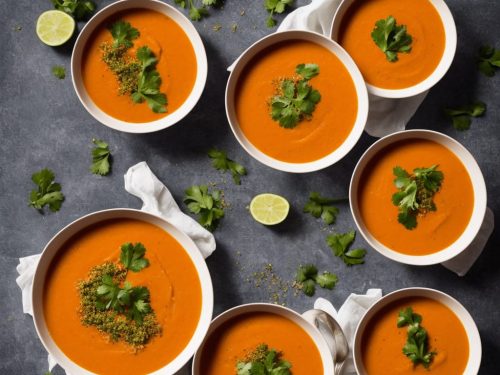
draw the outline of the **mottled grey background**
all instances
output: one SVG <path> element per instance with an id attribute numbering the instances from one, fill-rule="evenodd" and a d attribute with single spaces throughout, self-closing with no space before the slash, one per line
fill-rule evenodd
<path id="1" fill-rule="evenodd" d="M 227 0 L 222 10 L 210 10 L 210 17 L 195 24 L 206 46 L 209 64 L 209 75 L 204 94 L 193 112 L 179 124 L 162 132 L 146 135 L 134 135 L 117 132 L 97 123 L 83 108 L 74 92 L 69 75 L 72 43 L 60 48 L 50 48 L 40 43 L 35 34 L 35 22 L 40 13 L 51 8 L 50 0 L 4 0 L 0 8 L 0 151 L 0 211 L 1 215 L 0 238 L 0 374 L 43 374 L 46 370 L 46 352 L 37 338 L 31 317 L 22 313 L 20 291 L 15 282 L 18 258 L 40 252 L 48 240 L 62 227 L 81 216 L 97 210 L 115 207 L 140 208 L 140 201 L 123 190 L 123 175 L 129 166 L 145 159 L 157 176 L 167 184 L 177 201 L 181 202 L 184 189 L 193 184 L 219 182 L 231 207 L 216 233 L 218 249 L 208 260 L 215 291 L 215 315 L 240 303 L 269 300 L 269 292 L 245 280 L 269 261 L 284 280 L 291 280 L 299 263 L 314 262 L 322 270 L 329 270 L 338 274 L 340 281 L 334 291 L 318 290 L 316 295 L 328 298 L 338 307 L 351 292 L 362 293 L 368 288 L 379 287 L 388 292 L 404 287 L 421 286 L 440 289 L 461 301 L 473 316 L 480 331 L 483 347 L 481 374 L 499 374 L 497 362 L 500 353 L 500 278 L 499 231 L 494 233 L 481 257 L 466 277 L 461 278 L 440 266 L 413 267 L 395 263 L 369 249 L 365 265 L 348 268 L 332 255 L 325 243 L 326 232 L 319 221 L 301 212 L 310 191 L 318 191 L 327 196 L 346 197 L 351 173 L 358 158 L 375 139 L 364 134 L 359 143 L 346 158 L 336 165 L 316 173 L 297 175 L 275 171 L 254 161 L 239 145 L 229 129 L 224 110 L 224 93 L 227 76 L 226 67 L 253 42 L 275 30 L 265 27 L 266 13 L 260 0 Z M 499 188 L 500 130 L 499 92 L 500 74 L 490 79 L 477 72 L 475 62 L 478 47 L 485 42 L 500 48 L 500 3 L 496 0 L 448 0 L 458 28 L 458 49 L 454 63 L 446 76 L 430 93 L 408 128 L 428 128 L 443 132 L 462 142 L 476 157 L 483 171 L 488 190 L 489 206 L 498 214 L 500 210 Z M 29 191 L 34 187 L 29 176 L 43 167 L 53 168 L 67 198 L 59 212 L 42 215 L 27 206 Z M 249 216 L 246 207 L 253 196 L 264 191 L 286 196 L 293 209 L 284 224 L 274 228 L 262 227 Z M 489 104 L 486 117 L 474 120 L 470 131 L 462 133 L 455 131 L 442 113 L 442 107 L 462 104 L 478 98 Z M 211 167 L 205 152 L 213 145 L 227 150 L 230 156 L 246 166 L 249 173 L 240 186 L 235 186 L 229 176 L 224 177 Z M 108 141 L 114 156 L 113 174 L 107 177 L 98 177 L 89 173 L 89 154 L 93 137 Z M 343 204 L 334 230 L 341 232 L 355 227 L 347 204 Z M 314 299 L 290 294 L 285 302 L 300 313 L 311 307 Z M 51 76 L 51 67 L 56 64 L 65 65 L 68 75 L 64 81 Z M 367 246 L 359 235 L 356 245 Z M 298 0 L 296 6 L 307 4 L 309 0 Z M 98 1 L 99 9 L 111 1 Z M 212 29 L 217 24 L 223 27 L 217 32 Z"/>

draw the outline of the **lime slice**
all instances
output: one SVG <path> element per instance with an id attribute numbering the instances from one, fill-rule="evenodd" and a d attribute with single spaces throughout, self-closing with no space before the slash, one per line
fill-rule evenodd
<path id="1" fill-rule="evenodd" d="M 255 196 L 250 203 L 250 212 L 253 218 L 258 222 L 265 225 L 274 225 L 280 223 L 285 220 L 289 212 L 290 207 L 288 201 L 284 198 L 278 195 L 267 193 Z"/>
<path id="2" fill-rule="evenodd" d="M 36 32 L 40 40 L 47 45 L 52 46 L 60 46 L 70 39 L 75 29 L 75 22 L 72 17 L 64 12 L 56 10 L 49 10 L 40 15 L 37 21 L 36 28 Z"/>

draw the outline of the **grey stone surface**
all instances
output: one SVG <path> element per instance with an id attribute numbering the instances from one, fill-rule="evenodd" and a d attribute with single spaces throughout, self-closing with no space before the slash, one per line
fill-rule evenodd
<path id="1" fill-rule="evenodd" d="M 379 287 L 388 292 L 404 287 L 417 286 L 437 288 L 457 298 L 472 314 L 480 331 L 483 347 L 481 374 L 499 374 L 497 362 L 500 352 L 500 278 L 499 231 L 495 231 L 484 252 L 467 276 L 461 278 L 440 266 L 412 267 L 394 263 L 369 248 L 365 265 L 348 269 L 333 256 L 325 244 L 326 233 L 319 221 L 300 212 L 310 191 L 317 191 L 330 196 L 346 196 L 351 173 L 358 158 L 375 139 L 364 134 L 359 143 L 346 158 L 336 165 L 316 173 L 296 175 L 275 171 L 256 162 L 239 145 L 229 129 L 224 110 L 224 93 L 227 76 L 226 67 L 250 44 L 273 31 L 264 26 L 266 14 L 260 0 L 227 0 L 223 9 L 210 11 L 211 17 L 195 24 L 206 46 L 209 64 L 209 75 L 204 95 L 192 113 L 173 128 L 155 134 L 133 135 L 114 131 L 96 122 L 83 108 L 73 90 L 70 77 L 60 81 L 52 76 L 51 67 L 56 64 L 65 65 L 69 76 L 71 47 L 51 48 L 40 43 L 35 34 L 35 22 L 40 13 L 51 8 L 50 1 L 2 1 L 0 9 L 0 158 L 0 281 L 0 374 L 43 374 L 46 370 L 46 353 L 38 339 L 31 318 L 22 313 L 20 292 L 15 282 L 18 257 L 39 253 L 48 240 L 65 225 L 84 214 L 111 207 L 140 207 L 140 202 L 123 190 L 123 176 L 127 168 L 144 159 L 167 185 L 180 203 L 184 189 L 193 184 L 219 182 L 231 206 L 215 234 L 219 248 L 207 262 L 213 278 L 215 293 L 215 315 L 240 303 L 269 300 L 269 293 L 263 288 L 256 288 L 245 280 L 269 261 L 283 279 L 292 279 L 298 263 L 313 262 L 322 270 L 329 270 L 338 274 L 340 281 L 334 291 L 318 290 L 316 295 L 328 298 L 338 307 L 351 292 L 362 293 L 369 287 Z M 458 50 L 454 63 L 446 76 L 430 93 L 408 128 L 428 128 L 443 132 L 462 142 L 476 157 L 483 171 L 488 190 L 489 205 L 497 215 L 500 211 L 500 199 L 497 193 L 500 187 L 500 109 L 500 72 L 493 78 L 486 78 L 475 70 L 475 55 L 480 44 L 488 43 L 500 48 L 500 3 L 496 0 L 448 0 L 458 28 Z M 54 170 L 66 196 L 61 212 L 41 215 L 27 205 L 28 195 L 33 186 L 29 176 L 45 166 Z M 251 197 L 262 192 L 273 192 L 285 196 L 293 206 L 290 216 L 284 224 L 274 228 L 264 227 L 253 221 L 246 209 Z M 461 133 L 454 130 L 442 113 L 443 106 L 460 104 L 479 98 L 488 104 L 487 116 L 473 121 L 470 131 Z M 220 147 L 247 167 L 249 173 L 240 187 L 211 168 L 206 152 L 212 146 Z M 88 172 L 92 137 L 108 140 L 114 155 L 113 173 L 107 177 L 96 177 Z M 334 230 L 339 232 L 355 228 L 347 205 L 343 204 Z M 285 302 L 300 313 L 311 307 L 314 299 L 290 295 Z M 217 33 L 212 29 L 216 23 L 223 27 Z M 98 1 L 99 9 L 111 1 Z M 306 4 L 309 0 L 298 0 L 296 6 Z M 359 236 L 356 243 L 368 247 Z M 230 28 L 233 23 L 239 25 L 234 32 Z"/>

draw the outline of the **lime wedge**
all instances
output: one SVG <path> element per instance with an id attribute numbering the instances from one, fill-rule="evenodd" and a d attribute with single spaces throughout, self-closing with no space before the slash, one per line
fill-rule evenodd
<path id="1" fill-rule="evenodd" d="M 41 14 L 37 20 L 36 29 L 37 35 L 42 42 L 50 46 L 60 46 L 70 39 L 75 29 L 75 21 L 71 16 L 61 11 L 55 10 L 50 10 Z"/>
<path id="2" fill-rule="evenodd" d="M 290 207 L 288 201 L 284 198 L 278 195 L 267 193 L 255 196 L 250 203 L 250 212 L 253 218 L 258 222 L 265 225 L 274 225 L 280 223 L 285 220 L 289 212 Z"/>

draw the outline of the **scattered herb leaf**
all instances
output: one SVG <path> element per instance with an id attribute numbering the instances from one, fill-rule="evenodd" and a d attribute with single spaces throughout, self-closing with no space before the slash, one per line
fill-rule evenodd
<path id="1" fill-rule="evenodd" d="M 38 190 L 31 190 L 29 206 L 36 208 L 38 210 L 43 211 L 44 206 L 48 205 L 50 210 L 53 212 L 59 211 L 61 205 L 64 200 L 64 196 L 61 191 L 61 185 L 54 182 L 55 176 L 53 172 L 49 169 L 42 169 L 41 171 L 37 172 L 32 175 L 32 181 L 38 186 Z"/>
<path id="2" fill-rule="evenodd" d="M 212 231 L 216 229 L 219 221 L 224 215 L 224 208 L 222 194 L 223 194 L 221 190 L 214 190 L 211 192 L 208 191 L 208 187 L 205 185 L 198 186 L 194 185 L 187 189 L 185 193 L 184 201 L 190 212 L 199 215 L 198 219 L 201 225 Z"/>
<path id="3" fill-rule="evenodd" d="M 405 25 L 397 25 L 395 18 L 391 15 L 385 19 L 377 20 L 375 29 L 372 31 L 371 36 L 376 45 L 384 52 L 388 61 L 393 62 L 399 61 L 397 53 L 409 53 L 411 50 L 412 37 L 407 33 L 407 29 Z"/>
<path id="4" fill-rule="evenodd" d="M 333 199 L 322 197 L 316 192 L 312 192 L 309 197 L 309 201 L 307 203 L 304 207 L 303 212 L 308 213 L 317 218 L 321 217 L 325 224 L 330 225 L 335 223 L 337 214 L 340 210 L 336 207 L 332 205 L 339 202 L 345 201 L 345 199 Z"/>
<path id="5" fill-rule="evenodd" d="M 237 370 L 237 375 L 292 375 L 289 369 L 293 366 L 288 361 L 281 359 L 281 353 L 273 349 L 269 350 L 267 344 L 261 344 L 251 353 L 244 359 L 237 362 L 236 366 Z"/>
<path id="6" fill-rule="evenodd" d="M 133 45 L 133 40 L 137 39 L 140 34 L 139 30 L 131 26 L 129 22 L 120 20 L 115 22 L 111 25 L 109 29 L 111 33 L 114 40 L 113 43 L 113 47 L 117 48 L 123 46 L 130 49 Z"/>
<path id="7" fill-rule="evenodd" d="M 96 9 L 96 6 L 94 2 L 89 0 L 51 0 L 56 10 L 60 10 L 70 15 L 78 21 L 82 21 L 88 19 Z"/>
<path id="8" fill-rule="evenodd" d="M 56 65 L 52 67 L 52 74 L 57 78 L 62 80 L 63 79 L 66 77 L 66 72 L 64 66 Z"/>
<path id="9" fill-rule="evenodd" d="M 486 111 L 486 104 L 479 101 L 474 102 L 474 103 L 467 105 L 454 109 L 449 108 L 445 109 L 445 114 L 452 119 L 453 127 L 457 130 L 462 131 L 470 129 L 471 117 L 478 117 L 483 116 Z"/>
<path id="10" fill-rule="evenodd" d="M 182 8 L 185 9 L 187 8 L 189 11 L 189 16 L 191 20 L 195 21 L 199 21 L 204 17 L 209 15 L 207 7 L 214 7 L 219 5 L 219 0 L 201 0 L 201 6 L 198 0 L 174 0 L 175 3 Z"/>
<path id="11" fill-rule="evenodd" d="M 246 170 L 243 166 L 228 158 L 226 152 L 214 148 L 208 151 L 208 155 L 212 160 L 212 166 L 217 169 L 224 172 L 228 170 L 230 171 L 234 182 L 239 185 L 241 184 L 241 176 L 246 175 Z"/>
<path id="12" fill-rule="evenodd" d="M 307 265 L 299 266 L 296 275 L 296 282 L 299 283 L 300 287 L 304 294 L 308 296 L 313 296 L 315 293 L 315 285 L 318 284 L 321 288 L 331 289 L 335 286 L 338 281 L 337 275 L 326 271 L 319 275 L 317 267 L 311 264 L 305 264 Z"/>
<path id="13" fill-rule="evenodd" d="M 126 243 L 121 246 L 120 262 L 122 263 L 125 268 L 134 272 L 138 272 L 140 271 L 149 265 L 149 261 L 146 259 L 144 257 L 146 250 L 143 244 L 139 242 L 135 244 L 130 243 Z"/>
<path id="14" fill-rule="evenodd" d="M 478 68 L 485 76 L 491 77 L 495 75 L 496 69 L 500 68 L 500 51 L 490 46 L 486 45 L 487 46 L 483 46 L 479 49 Z"/>
<path id="15" fill-rule="evenodd" d="M 353 229 L 352 231 L 342 234 L 336 234 L 328 235 L 326 239 L 327 244 L 332 250 L 335 256 L 340 257 L 347 266 L 362 264 L 364 263 L 364 257 L 366 253 L 365 249 L 358 248 L 349 250 L 351 246 L 355 239 L 356 233 Z"/>
<path id="16" fill-rule="evenodd" d="M 277 23 L 273 16 L 275 14 L 281 14 L 286 10 L 287 6 L 291 6 L 295 0 L 264 0 L 264 5 L 265 9 L 270 13 L 266 21 L 266 25 L 270 28 L 274 27 Z"/>
<path id="17" fill-rule="evenodd" d="M 89 170 L 94 174 L 101 175 L 103 176 L 109 174 L 110 170 L 110 162 L 111 154 L 109 150 L 109 147 L 107 143 L 102 140 L 94 139 L 92 141 L 95 146 L 92 150 L 92 164 Z"/>
<path id="18" fill-rule="evenodd" d="M 322 273 L 317 275 L 315 279 L 316 282 L 320 287 L 328 289 L 333 289 L 338 281 L 338 277 L 335 274 L 325 271 Z"/>

